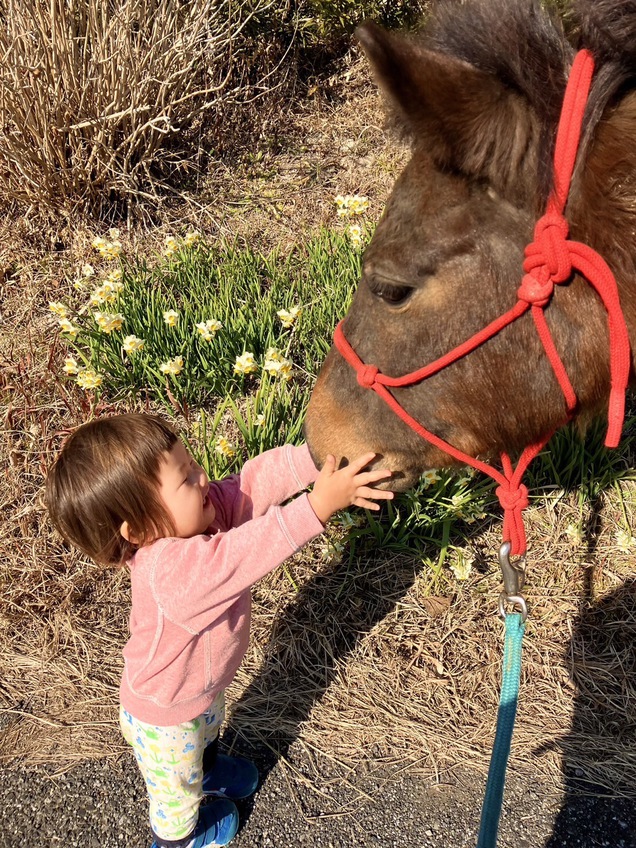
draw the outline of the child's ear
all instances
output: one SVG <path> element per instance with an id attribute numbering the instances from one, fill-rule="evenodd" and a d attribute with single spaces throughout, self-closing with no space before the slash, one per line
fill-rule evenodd
<path id="1" fill-rule="evenodd" d="M 138 545 L 138 540 L 131 532 L 127 521 L 123 521 L 120 527 L 120 534 L 130 543 L 134 545 Z"/>

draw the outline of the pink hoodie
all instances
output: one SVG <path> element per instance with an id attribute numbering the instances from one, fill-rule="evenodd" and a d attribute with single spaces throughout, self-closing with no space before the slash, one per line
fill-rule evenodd
<path id="1" fill-rule="evenodd" d="M 268 451 L 245 464 L 241 473 L 211 484 L 210 492 L 217 514 L 208 534 L 186 538 L 164 538 L 138 550 L 130 562 L 132 597 L 130 638 L 124 649 L 125 666 L 119 697 L 124 708 L 140 721 L 160 726 L 174 725 L 194 719 L 208 708 L 216 694 L 231 682 L 246 651 L 249 639 L 251 599 L 250 587 L 325 529 L 315 514 L 305 493 L 284 506 L 277 506 L 315 481 L 318 473 L 306 447 L 285 446 Z"/>

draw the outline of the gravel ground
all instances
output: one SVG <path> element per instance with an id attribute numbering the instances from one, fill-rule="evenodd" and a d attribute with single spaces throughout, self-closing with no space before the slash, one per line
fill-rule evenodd
<path id="1" fill-rule="evenodd" d="M 322 780 L 317 792 L 309 788 L 302 774 L 310 771 L 301 746 L 296 744 L 289 750 L 288 765 L 253 756 L 267 777 L 253 799 L 241 805 L 242 829 L 232 844 L 236 848 L 417 848 L 475 848 L 484 778 L 466 769 L 453 775 L 444 785 L 435 785 L 402 769 L 392 773 L 378 768 L 365 775 L 342 775 L 321 766 Z M 146 825 L 144 787 L 132 759 L 86 763 L 55 779 L 44 772 L 10 768 L 4 772 L 0 797 L 0 848 L 147 848 L 150 842 Z M 498 848 L 636 848 L 636 802 L 623 799 L 556 795 L 541 784 L 509 774 Z"/>

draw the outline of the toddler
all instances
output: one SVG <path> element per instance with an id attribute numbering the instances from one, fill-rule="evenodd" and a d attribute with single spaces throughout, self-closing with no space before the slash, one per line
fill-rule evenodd
<path id="1" fill-rule="evenodd" d="M 338 510 L 354 505 L 378 510 L 375 500 L 392 498 L 391 492 L 372 489 L 370 485 L 390 476 L 388 469 L 363 471 L 376 455 L 368 452 L 337 471 L 334 456 L 329 456 L 319 474 L 305 446 L 275 448 L 247 462 L 240 473 L 211 483 L 166 421 L 153 415 L 127 414 L 96 419 L 78 428 L 66 442 L 47 478 L 46 500 L 51 519 L 62 535 L 97 562 L 112 565 L 126 564 L 130 568 L 132 599 L 130 637 L 124 649 L 124 670 L 120 691 L 120 724 L 125 738 L 132 747 L 148 791 L 153 848 L 198 848 L 227 845 L 238 831 L 238 813 L 233 801 L 250 796 L 258 786 L 258 771 L 249 760 L 218 753 L 218 733 L 224 717 L 224 690 L 235 675 L 248 646 L 252 585 L 323 531 L 325 522 Z M 314 482 L 312 490 L 280 506 Z M 215 796 L 208 804 L 200 805 L 204 796 Z"/>

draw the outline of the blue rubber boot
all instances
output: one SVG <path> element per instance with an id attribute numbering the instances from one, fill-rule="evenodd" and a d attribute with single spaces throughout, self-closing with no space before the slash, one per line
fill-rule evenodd
<path id="1" fill-rule="evenodd" d="M 250 761 L 242 757 L 233 757 L 217 753 L 213 766 L 203 775 L 203 794 L 208 795 L 220 795 L 233 800 L 239 800 L 251 796 L 256 790 L 259 780 L 259 774 L 255 765 Z"/>
<path id="2" fill-rule="evenodd" d="M 151 848 L 161 848 L 162 843 L 167 846 L 178 845 L 184 848 L 204 848 L 218 846 L 226 846 L 234 837 L 238 831 L 239 821 L 239 815 L 236 806 L 226 798 L 220 798 L 199 808 L 199 817 L 196 827 L 191 836 L 178 842 L 162 841 L 154 842 Z"/>

